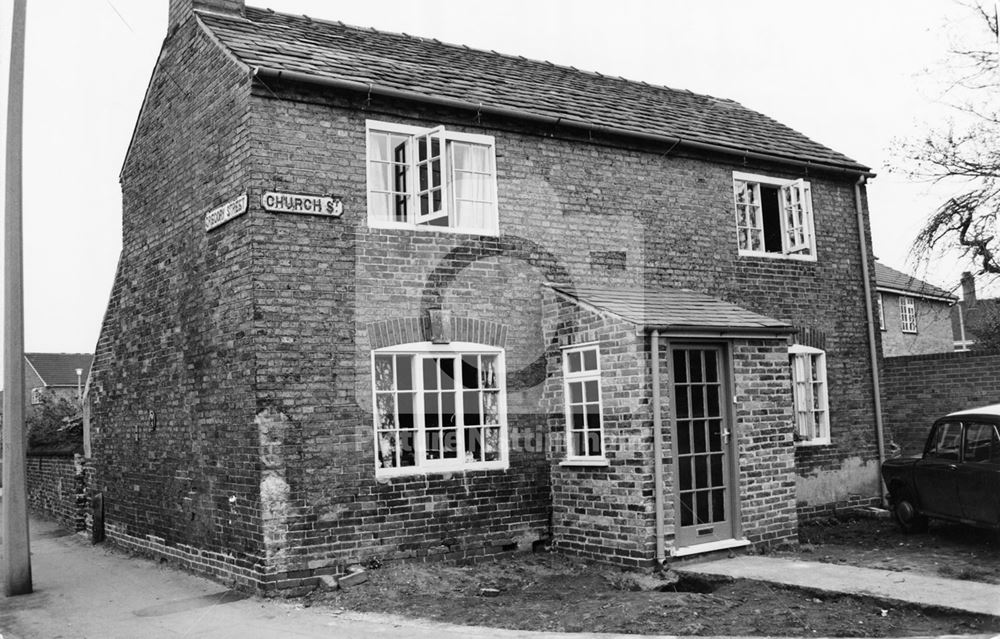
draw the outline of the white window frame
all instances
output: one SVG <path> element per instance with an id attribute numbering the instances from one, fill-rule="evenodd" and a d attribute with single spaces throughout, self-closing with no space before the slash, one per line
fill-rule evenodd
<path id="1" fill-rule="evenodd" d="M 567 464 L 596 462 L 599 464 L 607 464 L 607 443 L 605 435 L 605 428 L 600 348 L 597 342 L 562 348 L 562 360 L 566 453 Z M 586 393 L 586 384 L 590 381 L 597 381 L 597 403 L 599 423 L 600 454 L 582 454 L 574 449 L 571 418 L 573 405 L 578 405 L 583 408 L 586 416 L 586 406 L 594 404 Z M 572 402 L 570 385 L 575 383 L 581 384 L 582 401 L 578 403 Z M 569 361 L 571 354 L 580 354 L 581 371 L 571 372 Z M 595 368 L 591 369 L 586 368 L 586 359 L 584 354 L 590 351 L 595 353 Z M 585 425 L 584 434 L 593 430 Z"/>
<path id="2" fill-rule="evenodd" d="M 499 226 L 495 137 L 487 135 L 465 133 L 447 130 L 442 126 L 424 128 L 410 125 L 372 120 L 366 120 L 366 186 L 368 201 L 368 228 L 381 228 L 495 236 L 499 236 Z M 440 186 L 443 208 L 424 215 L 419 214 L 418 207 L 420 188 L 417 172 L 418 159 L 415 153 L 410 152 L 406 164 L 409 176 L 406 195 L 410 204 L 408 214 L 410 218 L 404 222 L 380 218 L 373 214 L 375 194 L 370 181 L 372 157 L 371 139 L 373 132 L 412 137 L 411 144 L 421 136 L 438 139 L 441 143 L 441 173 L 445 178 Z M 489 205 L 488 219 L 483 227 L 457 226 L 453 215 L 450 226 L 429 226 L 426 222 L 449 216 L 457 209 L 455 202 L 457 191 L 454 187 L 454 173 L 462 171 L 455 166 L 453 157 L 454 143 L 464 143 L 487 147 L 489 182 L 487 189 L 491 202 L 485 204 Z"/>
<path id="3" fill-rule="evenodd" d="M 879 327 L 881 331 L 887 331 L 885 319 L 884 304 L 883 294 L 878 292 L 877 297 L 877 303 L 878 317 Z"/>
<path id="4" fill-rule="evenodd" d="M 901 332 L 906 333 L 914 334 L 918 333 L 918 327 L 917 320 L 915 298 L 908 296 L 899 296 L 899 302 L 900 322 Z"/>
<path id="5" fill-rule="evenodd" d="M 505 355 L 504 349 L 474 343 L 454 342 L 447 344 L 434 344 L 430 342 L 419 342 L 377 349 L 371 352 L 370 365 L 372 404 L 374 461 L 376 477 L 389 477 L 478 470 L 500 470 L 509 468 L 509 447 L 507 415 Z M 464 431 L 463 391 L 461 387 L 460 364 L 462 355 L 476 355 L 495 356 L 498 397 L 499 435 L 498 460 L 466 462 L 464 437 L 458 436 L 456 459 L 428 460 L 423 458 L 427 425 L 423 423 L 425 394 L 422 366 L 418 363 L 423 359 L 442 356 L 456 356 L 460 362 L 456 376 L 455 411 L 457 432 L 461 435 Z M 412 376 L 414 395 L 413 414 L 416 446 L 414 466 L 382 468 L 379 463 L 380 432 L 376 380 L 376 357 L 383 355 L 401 355 L 414 357 Z"/>
<path id="6" fill-rule="evenodd" d="M 733 172 L 733 208 L 736 225 L 736 241 L 739 255 L 805 261 L 816 261 L 816 235 L 810 182 L 800 179 L 790 180 L 743 172 Z M 761 246 L 763 246 L 763 222 L 760 195 L 760 185 L 778 186 L 780 231 L 782 240 L 782 252 L 771 252 L 764 250 L 755 250 L 744 248 L 741 243 L 739 232 L 743 229 L 761 234 Z M 741 216 L 740 205 L 738 196 L 742 183 L 752 188 L 757 202 L 757 214 L 752 226 L 745 223 Z M 795 207 L 791 214 L 798 219 L 798 224 L 789 227 L 789 207 Z M 809 252 L 802 252 L 803 248 Z"/>
<path id="7" fill-rule="evenodd" d="M 38 405 L 42 403 L 42 395 L 45 390 L 45 387 L 35 387 L 31 389 L 30 398 L 30 403 L 33 405 Z"/>
<path id="8" fill-rule="evenodd" d="M 828 386 L 825 351 L 815 348 L 797 344 L 789 347 L 792 384 L 796 445 L 825 445 L 831 443 L 829 416 Z M 812 377 L 812 361 L 815 357 L 817 378 Z M 818 421 L 818 432 L 813 431 Z M 813 392 L 813 386 L 818 386 L 817 392 Z M 814 398 L 818 399 L 819 406 L 814 403 Z"/>

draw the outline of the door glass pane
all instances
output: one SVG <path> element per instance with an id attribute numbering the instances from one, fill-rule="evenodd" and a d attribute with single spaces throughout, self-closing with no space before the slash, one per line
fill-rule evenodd
<path id="1" fill-rule="evenodd" d="M 698 491 L 696 494 L 696 505 L 697 523 L 702 524 L 711 523 L 709 516 L 709 495 L 708 491 Z"/>
<path id="2" fill-rule="evenodd" d="M 717 361 L 716 353 L 713 351 L 705 351 L 705 381 L 712 382 L 718 382 L 719 380 Z"/>
<path id="3" fill-rule="evenodd" d="M 689 526 L 694 524 L 694 514 L 693 493 L 682 493 L 680 497 L 681 505 L 681 526 Z"/>
<path id="4" fill-rule="evenodd" d="M 673 366 L 675 383 L 682 384 L 687 382 L 686 357 L 686 351 L 680 350 L 673 351 Z"/>

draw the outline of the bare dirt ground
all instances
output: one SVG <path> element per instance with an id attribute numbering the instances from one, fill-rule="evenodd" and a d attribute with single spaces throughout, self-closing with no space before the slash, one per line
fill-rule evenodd
<path id="1" fill-rule="evenodd" d="M 646 573 L 626 571 L 550 553 L 507 556 L 468 566 L 437 564 L 394 564 L 369 572 L 369 583 L 338 592 L 313 594 L 305 603 L 359 611 L 393 613 L 454 623 L 514 629 L 692 635 L 853 636 L 889 636 L 1000 632 L 1000 618 L 949 613 L 898 605 L 860 597 L 811 593 L 749 581 L 719 582 L 683 581 L 662 591 L 638 590 L 649 581 Z M 937 525 L 927 535 L 907 537 L 897 532 L 889 521 L 860 520 L 803 527 L 801 549 L 778 551 L 776 555 L 897 570 L 909 570 L 957 578 L 971 578 L 1000 584 L 1000 549 L 989 533 Z"/>

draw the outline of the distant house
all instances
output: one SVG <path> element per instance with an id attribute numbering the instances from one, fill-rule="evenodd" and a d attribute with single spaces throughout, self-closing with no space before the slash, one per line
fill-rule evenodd
<path id="1" fill-rule="evenodd" d="M 72 400 L 79 400 L 91 366 L 93 355 L 82 353 L 25 353 L 25 384 L 26 404 L 35 405 L 40 404 L 43 393 L 48 392 L 54 396 Z"/>
<path id="2" fill-rule="evenodd" d="M 25 378 L 24 405 L 29 408 L 40 404 L 43 396 L 47 392 L 54 396 L 72 400 L 79 400 L 90 371 L 93 355 L 82 353 L 24 353 L 25 365 L 24 372 Z M 3 397 L 3 391 L 0 391 L 0 401 Z"/>
<path id="3" fill-rule="evenodd" d="M 957 296 L 926 282 L 876 262 L 875 266 L 876 288 L 878 295 L 877 321 L 882 333 L 883 354 L 887 357 L 952 351 L 954 347 L 951 320 L 951 309 L 958 300 Z"/>
<path id="4" fill-rule="evenodd" d="M 977 350 L 1000 347 L 1000 299 L 978 299 L 974 276 L 968 272 L 964 272 L 962 278 L 963 299 L 954 306 L 951 313 L 954 347 L 955 351 Z"/>

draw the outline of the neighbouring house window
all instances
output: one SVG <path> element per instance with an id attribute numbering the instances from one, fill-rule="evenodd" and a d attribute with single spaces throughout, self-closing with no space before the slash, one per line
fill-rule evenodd
<path id="1" fill-rule="evenodd" d="M 601 373 L 598 345 L 582 346 L 563 350 L 564 395 L 567 426 L 567 459 L 572 460 L 605 458 L 603 430 L 601 387 Z"/>
<path id="2" fill-rule="evenodd" d="M 36 387 L 31 389 L 31 393 L 30 400 L 32 405 L 36 405 L 41 404 L 42 400 L 42 396 L 44 391 L 44 387 Z"/>
<path id="3" fill-rule="evenodd" d="M 424 128 L 381 122 L 367 121 L 368 191 L 369 226 L 397 228 L 429 228 L 458 232 L 497 235 L 498 231 L 495 148 L 493 136 L 448 131 L 444 127 Z"/>
<path id="4" fill-rule="evenodd" d="M 401 474 L 440 470 L 452 470 L 507 467 L 506 410 L 502 351 L 472 344 L 453 343 L 443 347 L 426 343 L 378 350 L 373 353 L 373 379 L 376 459 L 378 474 Z"/>
<path id="5" fill-rule="evenodd" d="M 912 297 L 902 296 L 899 298 L 900 320 L 902 332 L 913 333 L 917 333 L 917 323 L 914 300 Z"/>
<path id="6" fill-rule="evenodd" d="M 877 307 L 879 327 L 882 332 L 886 330 L 883 295 L 880 292 L 877 296 Z"/>
<path id="7" fill-rule="evenodd" d="M 736 172 L 733 181 L 738 247 L 741 255 L 785 256 L 793 258 L 815 260 L 815 239 L 810 184 L 803 180 L 785 180 Z"/>
<path id="8" fill-rule="evenodd" d="M 789 350 L 792 374 L 796 431 L 796 441 L 800 444 L 830 444 L 828 395 L 825 352 L 819 349 L 800 345 L 793 345 Z"/>

